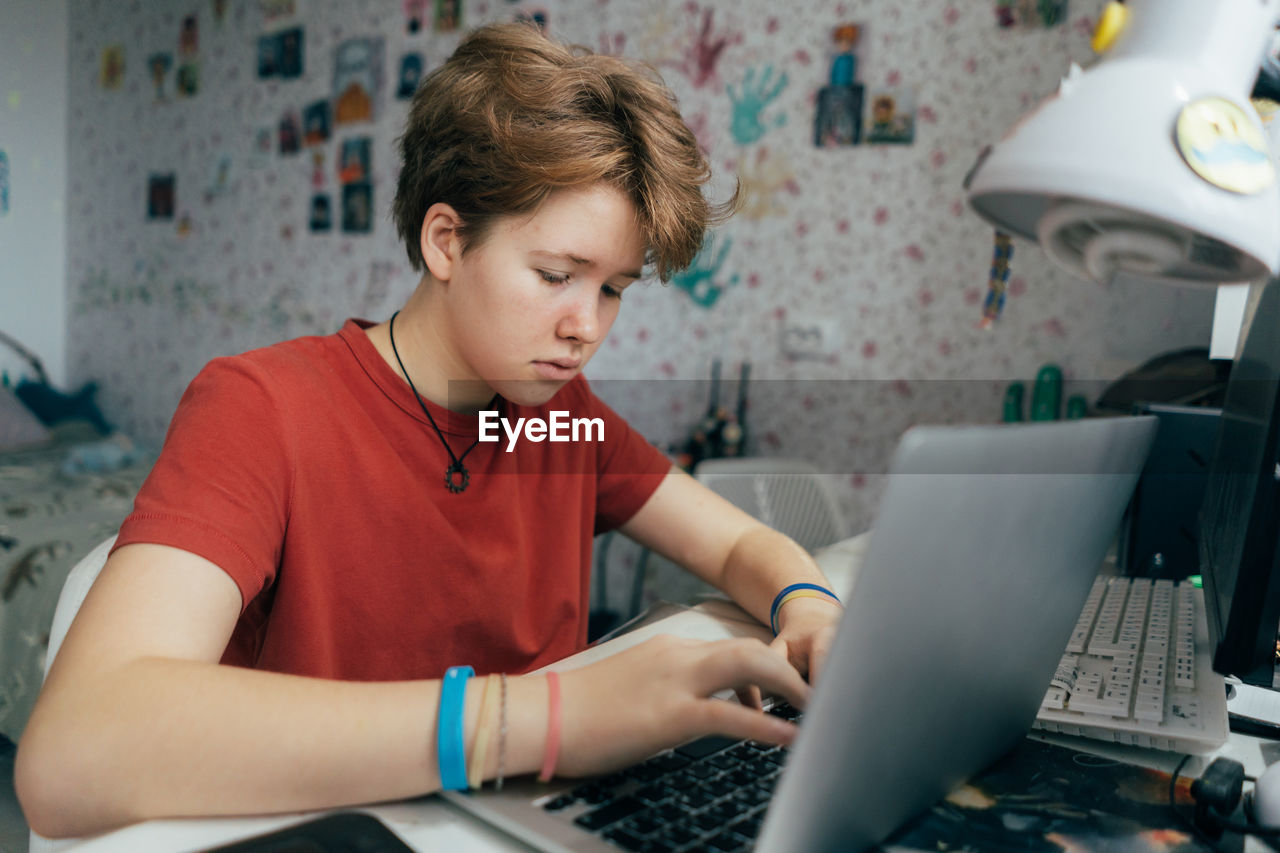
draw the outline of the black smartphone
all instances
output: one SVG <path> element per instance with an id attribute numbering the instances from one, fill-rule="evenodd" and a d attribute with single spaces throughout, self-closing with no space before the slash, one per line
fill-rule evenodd
<path id="1" fill-rule="evenodd" d="M 268 833 L 212 849 L 207 853 L 402 853 L 413 850 L 373 815 L 357 812 L 338 812 L 290 826 Z"/>

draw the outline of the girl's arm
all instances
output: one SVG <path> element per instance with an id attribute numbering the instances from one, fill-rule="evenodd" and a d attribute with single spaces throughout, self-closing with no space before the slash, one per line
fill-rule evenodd
<path id="1" fill-rule="evenodd" d="M 344 682 L 247 670 L 217 663 L 241 611 L 239 588 L 221 568 L 190 553 L 159 545 L 130 545 L 113 555 L 89 593 L 60 650 L 19 745 L 14 778 L 25 815 L 33 830 L 48 837 L 84 835 L 158 817 L 260 814 L 324 808 L 414 797 L 440 788 L 435 743 L 440 681 Z M 803 706 L 808 687 L 763 644 L 738 641 L 707 645 L 662 638 L 562 676 L 562 737 L 558 771 L 563 775 L 604 772 L 690 738 L 716 732 L 786 743 L 793 729 L 772 717 L 706 697 L 723 688 L 759 683 Z M 546 677 L 509 678 L 508 730 L 503 757 L 506 777 L 535 772 L 542 765 L 550 712 Z M 463 709 L 468 757 L 476 728 L 481 692 L 473 679 Z M 495 742 L 488 751 L 484 777 L 496 776 L 499 751 Z"/>

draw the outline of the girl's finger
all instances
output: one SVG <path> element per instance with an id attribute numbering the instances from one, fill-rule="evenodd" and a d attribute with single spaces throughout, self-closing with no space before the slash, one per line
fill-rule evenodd
<path id="1" fill-rule="evenodd" d="M 755 685 L 749 685 L 745 687 L 735 688 L 735 693 L 738 699 L 739 703 L 746 707 L 761 711 L 763 707 L 760 688 Z"/>
<path id="2" fill-rule="evenodd" d="M 781 696 L 802 710 L 808 702 L 809 687 L 794 667 L 777 651 L 757 640 L 739 639 L 722 641 L 707 645 L 707 657 L 701 669 L 701 677 L 706 679 L 698 691 L 704 695 L 709 695 L 722 689 L 754 686 L 772 695 Z"/>

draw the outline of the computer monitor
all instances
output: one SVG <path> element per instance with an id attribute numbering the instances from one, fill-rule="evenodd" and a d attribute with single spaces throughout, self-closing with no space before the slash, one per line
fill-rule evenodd
<path id="1" fill-rule="evenodd" d="M 1219 673 L 1236 676 L 1249 683 L 1272 687 L 1280 609 L 1280 453 L 1280 282 L 1274 279 L 1261 288 L 1252 317 L 1246 316 L 1243 346 L 1230 375 L 1200 518 L 1199 550 L 1214 668 Z"/>

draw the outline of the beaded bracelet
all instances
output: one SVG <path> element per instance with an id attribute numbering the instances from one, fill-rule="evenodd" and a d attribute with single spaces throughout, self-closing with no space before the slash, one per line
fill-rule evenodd
<path id="1" fill-rule="evenodd" d="M 508 730 L 507 715 L 507 676 L 504 672 L 500 677 L 499 746 L 498 750 L 497 769 L 495 783 L 495 791 L 501 792 L 503 790 L 504 780 L 506 749 L 506 742 Z"/>
<path id="2" fill-rule="evenodd" d="M 779 611 L 783 604 L 792 599 L 804 597 L 827 598 L 840 605 L 839 598 L 827 588 L 811 583 L 796 583 L 783 588 L 777 595 L 773 601 L 770 614 L 770 622 L 773 633 L 776 637 L 779 631 L 778 620 Z"/>
<path id="3" fill-rule="evenodd" d="M 467 681 L 475 674 L 471 666 L 455 666 L 448 669 L 442 682 L 437 725 L 437 758 L 442 788 L 446 790 L 465 790 L 467 786 L 464 739 L 464 723 L 463 714 Z"/>

